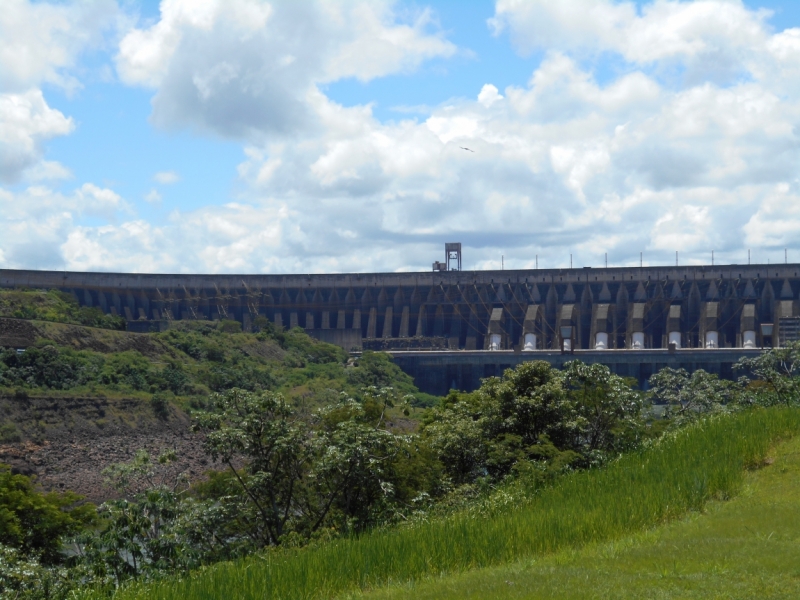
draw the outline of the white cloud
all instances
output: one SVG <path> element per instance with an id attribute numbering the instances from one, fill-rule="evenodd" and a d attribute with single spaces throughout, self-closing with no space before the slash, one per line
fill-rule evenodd
<path id="1" fill-rule="evenodd" d="M 112 0 L 92 0 L 71 4 L 60 4 L 22 0 L 4 0 L 0 16 L 0 91 L 13 92 L 24 92 L 45 82 L 72 89 L 79 85 L 76 79 L 69 73 L 81 51 L 89 45 L 101 43 L 99 35 L 103 29 L 110 25 L 117 14 L 116 3 Z"/>
<path id="2" fill-rule="evenodd" d="M 60 87 L 69 93 L 80 87 L 80 83 L 72 73 L 79 67 L 76 63 L 79 55 L 88 47 L 103 43 L 102 33 L 120 16 L 114 0 L 90 0 L 70 5 L 22 0 L 4 0 L 0 14 L 0 182 L 16 182 L 24 176 L 28 181 L 69 178 L 69 169 L 53 161 L 42 161 L 44 143 L 53 137 L 67 135 L 74 129 L 73 120 L 48 105 L 39 87 L 45 83 Z"/>
<path id="3" fill-rule="evenodd" d="M 119 215 L 129 213 L 130 209 L 121 197 L 111 190 L 87 183 L 67 194 L 58 193 L 45 186 L 31 186 L 19 192 L 13 192 L 0 188 L 0 228 L 3 232 L 0 242 L 0 251 L 3 257 L 3 266 L 11 268 L 63 268 L 68 264 L 60 247 L 75 228 L 88 219 L 94 221 L 99 220 L 113 223 Z"/>
<path id="4" fill-rule="evenodd" d="M 769 37 L 763 22 L 770 13 L 766 11 L 751 11 L 739 0 L 697 0 L 690 2 L 659 0 L 643 5 L 640 11 L 634 2 L 613 2 L 609 0 L 562 0 L 555 2 L 544 0 L 497 0 L 495 16 L 488 22 L 497 34 L 508 30 L 516 47 L 525 54 L 540 48 L 588 53 L 593 54 L 606 51 L 616 52 L 631 64 L 645 65 L 660 61 L 679 61 L 689 66 L 693 74 L 706 77 L 723 74 L 738 74 L 744 68 L 743 59 L 752 53 L 754 47 L 763 46 Z"/>
<path id="5" fill-rule="evenodd" d="M 21 94 L 0 94 L 0 181 L 11 182 L 19 180 L 25 170 L 35 165 L 41 159 L 43 142 L 54 137 L 66 135 L 74 129 L 74 124 L 71 118 L 65 117 L 60 111 L 49 108 L 40 90 L 31 90 Z M 45 165 L 39 169 L 48 169 Z"/>
<path id="6" fill-rule="evenodd" d="M 71 179 L 73 175 L 70 170 L 60 163 L 56 161 L 41 160 L 33 166 L 27 169 L 24 173 L 24 179 L 29 182 L 37 182 L 61 180 Z"/>
<path id="7" fill-rule="evenodd" d="M 229 137 L 261 140 L 265 136 L 287 135 L 316 126 L 313 104 L 317 85 L 350 77 L 365 81 L 391 73 L 411 71 L 427 58 L 453 56 L 457 48 L 432 29 L 430 13 L 423 10 L 408 22 L 400 22 L 387 1 L 338 2 L 334 1 L 264 3 L 251 0 L 210 0 L 201 4 L 190 0 L 163 0 L 160 19 L 150 27 L 132 30 L 122 39 L 116 59 L 118 73 L 125 83 L 155 88 L 152 120 L 161 127 L 192 127 Z"/>
<path id="8" fill-rule="evenodd" d="M 503 99 L 503 96 L 499 94 L 497 87 L 492 84 L 485 84 L 478 95 L 478 101 L 487 108 L 498 101 Z"/>
<path id="9" fill-rule="evenodd" d="M 229 272 L 305 272 L 427 269 L 447 240 L 465 243 L 465 267 L 498 267 L 503 254 L 507 268 L 542 266 L 587 265 L 601 265 L 606 251 L 611 264 L 647 262 L 672 263 L 677 249 L 683 262 L 706 260 L 714 249 L 718 261 L 741 262 L 745 247 L 780 250 L 795 243 L 800 226 L 800 185 L 796 175 L 800 149 L 800 29 L 771 33 L 762 14 L 736 1 L 656 2 L 642 6 L 602 1 L 498 2 L 493 26 L 510 32 L 520 51 L 547 49 L 528 81 L 500 89 L 490 81 L 464 99 L 454 99 L 387 123 L 375 119 L 370 106 L 342 107 L 326 96 L 324 83 L 348 76 L 362 80 L 415 69 L 424 60 L 456 51 L 431 25 L 434 17 L 424 10 L 401 22 L 390 3 L 191 3 L 164 1 L 159 21 L 128 33 L 116 57 L 118 73 L 127 83 L 154 88 L 153 121 L 166 126 L 186 126 L 240 139 L 246 144 L 234 202 L 178 212 L 158 225 L 125 215 L 128 206 L 110 190 L 82 188 L 66 196 L 38 187 L 0 197 L 0 228 L 10 236 L 0 243 L 3 264 L 142 271 Z M 611 52 L 617 65 L 598 79 L 595 70 Z M 46 134 L 30 134 L 34 147 Z M 84 218 L 91 211 L 102 224 Z"/>
<path id="10" fill-rule="evenodd" d="M 151 189 L 144 197 L 145 201 L 151 204 L 155 204 L 156 205 L 161 203 L 162 197 L 160 193 L 156 189 Z"/>
<path id="11" fill-rule="evenodd" d="M 179 181 L 180 177 L 177 172 L 173 171 L 162 171 L 155 174 L 153 178 L 158 183 L 166 185 L 175 183 Z"/>

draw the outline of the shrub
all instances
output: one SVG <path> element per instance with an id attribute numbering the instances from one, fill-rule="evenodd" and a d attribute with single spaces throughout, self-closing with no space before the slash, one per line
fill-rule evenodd
<path id="1" fill-rule="evenodd" d="M 232 334 L 237 333 L 241 333 L 242 331 L 241 323 L 237 321 L 233 320 L 221 320 L 219 324 L 219 329 L 224 333 Z"/>
<path id="2" fill-rule="evenodd" d="M 166 420 L 169 415 L 169 403 L 165 395 L 156 392 L 151 398 L 150 405 L 154 413 L 159 419 Z"/>

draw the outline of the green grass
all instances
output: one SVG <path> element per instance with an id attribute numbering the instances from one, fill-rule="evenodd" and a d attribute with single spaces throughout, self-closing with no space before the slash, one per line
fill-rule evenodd
<path id="1" fill-rule="evenodd" d="M 676 522 L 619 540 L 522 560 L 507 566 L 476 570 L 467 573 L 350 596 L 364 600 L 384 600 L 404 598 L 447 600 L 477 598 L 509 599 L 676 598 L 800 598 L 800 436 L 776 448 L 774 465 L 747 474 L 740 496 L 729 502 L 711 502 L 702 513 L 694 513 Z"/>
<path id="2" fill-rule="evenodd" d="M 326 598 L 358 589 L 375 588 L 496 565 L 622 537 L 700 509 L 711 499 L 725 499 L 740 491 L 746 468 L 759 464 L 777 441 L 800 433 L 800 410 L 772 409 L 714 418 L 681 431 L 641 453 L 628 455 L 605 469 L 574 474 L 562 479 L 558 485 L 489 518 L 471 512 L 391 531 L 381 531 L 352 540 L 340 540 L 306 550 L 276 552 L 234 563 L 221 564 L 185 578 L 154 585 L 136 584 L 117 594 L 117 599 L 296 598 Z"/>

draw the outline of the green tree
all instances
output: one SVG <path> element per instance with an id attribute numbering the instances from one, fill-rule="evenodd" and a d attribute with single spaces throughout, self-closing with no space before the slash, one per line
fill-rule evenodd
<path id="1" fill-rule="evenodd" d="M 205 433 L 205 449 L 212 459 L 225 463 L 239 484 L 243 496 L 241 518 L 249 524 L 249 531 L 257 546 L 276 545 L 287 531 L 287 526 L 304 511 L 302 481 L 308 470 L 310 455 L 305 424 L 293 415 L 291 408 L 281 395 L 269 392 L 252 393 L 237 388 L 211 397 L 212 411 L 198 415 L 194 429 Z M 235 462 L 243 457 L 247 461 L 243 472 L 239 471 Z"/>
<path id="2" fill-rule="evenodd" d="M 741 382 L 724 380 L 701 369 L 689 375 L 685 369 L 664 368 L 650 378 L 649 382 L 650 386 L 649 395 L 657 403 L 666 404 L 667 408 L 666 416 L 675 418 L 679 422 L 693 419 L 700 415 L 715 412 L 722 412 L 738 405 L 742 398 L 743 388 Z"/>
<path id="3" fill-rule="evenodd" d="M 190 509 L 184 498 L 188 489 L 184 473 L 176 464 L 177 455 L 174 451 L 163 452 L 154 461 L 148 452 L 140 450 L 130 462 L 113 464 L 104 471 L 109 483 L 122 494 L 123 498 L 106 502 L 99 509 L 103 526 L 92 532 L 86 532 L 79 538 L 81 552 L 80 561 L 97 581 L 112 581 L 117 586 L 126 579 L 147 573 L 172 572 L 187 569 L 200 563 L 202 559 L 188 540 L 181 517 Z"/>
<path id="4" fill-rule="evenodd" d="M 12 473 L 8 465 L 0 465 L 0 544 L 18 550 L 22 557 L 33 557 L 48 565 L 57 564 L 63 561 L 62 544 L 65 539 L 78 533 L 94 521 L 96 512 L 94 505 L 81 503 L 82 497 L 71 492 L 61 493 L 41 493 L 36 490 L 33 481 L 27 476 Z"/>
<path id="5" fill-rule="evenodd" d="M 425 440 L 433 449 L 454 484 L 459 485 L 467 484 L 487 474 L 486 466 L 489 450 L 489 445 L 484 434 L 488 417 L 480 413 L 477 403 L 472 395 L 451 392 L 448 396 L 446 404 L 442 407 L 433 409 L 424 426 L 423 433 Z"/>
<path id="6" fill-rule="evenodd" d="M 226 502 L 235 503 L 236 530 L 249 536 L 256 547 L 280 544 L 289 536 L 311 537 L 322 528 L 333 527 L 340 531 L 359 531 L 390 518 L 400 497 L 408 499 L 414 482 L 430 481 L 424 475 L 416 476 L 412 465 L 425 469 L 423 460 L 404 461 L 400 450 L 408 450 L 409 439 L 386 429 L 386 410 L 406 401 L 390 389 L 365 389 L 361 402 L 343 395 L 340 400 L 316 412 L 308 420 L 301 419 L 280 395 L 270 392 L 254 393 L 236 389 L 212 397 L 213 411 L 198 416 L 194 429 L 206 433 L 205 448 L 211 457 L 226 464 L 232 480 L 236 482 L 240 493 L 228 496 Z M 397 484 L 403 489 L 398 497 Z M 396 467 L 402 463 L 402 474 Z"/>
<path id="7" fill-rule="evenodd" d="M 68 598 L 72 590 L 80 584 L 75 575 L 82 575 L 72 570 L 61 566 L 43 565 L 37 558 L 23 555 L 19 550 L 0 544 L 0 597 L 5 598 L 32 600 L 60 600 Z"/>
<path id="8" fill-rule="evenodd" d="M 523 461 L 557 464 L 564 467 L 577 462 L 584 465 L 595 464 L 638 443 L 644 426 L 642 415 L 643 399 L 627 382 L 602 365 L 586 365 L 578 361 L 569 363 L 563 373 L 542 361 L 533 361 L 505 371 L 504 376 L 485 379 L 480 389 L 472 394 L 452 393 L 439 408 L 433 410 L 424 427 L 423 436 L 435 451 L 454 483 L 458 485 L 472 482 L 484 476 L 499 480 L 518 468 Z"/>
<path id="9" fill-rule="evenodd" d="M 384 411 L 378 416 L 377 423 L 373 423 L 362 403 L 346 397 L 340 404 L 324 408 L 316 415 L 321 425 L 314 433 L 311 444 L 312 463 L 308 476 L 314 505 L 310 507 L 308 524 L 312 533 L 328 521 L 342 531 L 360 531 L 382 520 L 382 515 L 391 508 L 394 499 L 393 462 L 402 445 L 407 439 L 384 429 Z"/>
<path id="10" fill-rule="evenodd" d="M 601 460 L 606 456 L 624 451 L 640 442 L 644 427 L 643 411 L 646 404 L 643 394 L 634 389 L 629 381 L 612 373 L 607 366 L 600 364 L 586 364 L 579 361 L 572 361 L 567 364 L 564 372 L 566 388 L 572 401 L 576 425 L 576 438 L 571 445 L 572 449 L 579 452 L 593 462 Z"/>
<path id="11" fill-rule="evenodd" d="M 755 357 L 740 359 L 736 367 L 758 381 L 763 382 L 763 385 L 752 385 L 748 387 L 756 402 L 762 404 L 768 404 L 781 403 L 789 406 L 797 403 L 800 398 L 800 342 L 793 342 L 782 348 L 773 348 Z"/>

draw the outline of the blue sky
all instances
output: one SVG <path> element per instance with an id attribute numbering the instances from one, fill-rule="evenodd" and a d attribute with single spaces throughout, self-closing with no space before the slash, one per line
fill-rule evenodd
<path id="1" fill-rule="evenodd" d="M 800 130 L 800 4 L 791 2 L 722 0 L 630 2 L 599 0 L 464 2 L 307 2 L 301 6 L 252 0 L 47 3 L 9 0 L 0 23 L 0 267 L 179 272 L 289 272 L 427 270 L 446 240 L 465 243 L 465 268 L 519 267 L 554 267 L 602 264 L 606 252 L 612 264 L 638 264 L 640 250 L 649 264 L 672 263 L 677 248 L 686 262 L 706 263 L 713 249 L 718 262 L 744 262 L 749 248 L 755 261 L 800 260 L 796 130 Z"/>

